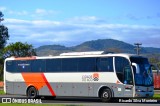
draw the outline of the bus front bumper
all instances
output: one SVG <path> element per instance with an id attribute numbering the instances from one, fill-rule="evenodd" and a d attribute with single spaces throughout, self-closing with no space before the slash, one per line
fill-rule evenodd
<path id="1" fill-rule="evenodd" d="M 152 91 L 148 92 L 135 92 L 135 97 L 141 97 L 139 98 L 143 97 L 147 97 L 145 98 L 152 97 L 153 97 L 154 93 L 155 92 Z"/>

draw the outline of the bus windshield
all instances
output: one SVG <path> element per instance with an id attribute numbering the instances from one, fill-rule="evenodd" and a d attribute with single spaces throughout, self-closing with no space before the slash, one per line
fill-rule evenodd
<path id="1" fill-rule="evenodd" d="M 139 57 L 132 57 L 130 58 L 131 62 L 135 64 L 133 67 L 134 74 L 135 84 L 135 85 L 140 86 L 153 86 L 153 74 L 151 69 L 151 65 L 149 63 L 147 58 Z"/>

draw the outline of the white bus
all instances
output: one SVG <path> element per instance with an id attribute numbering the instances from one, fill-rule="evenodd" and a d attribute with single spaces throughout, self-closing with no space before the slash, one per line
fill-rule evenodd
<path id="1" fill-rule="evenodd" d="M 153 78 L 152 70 L 147 58 L 131 54 L 104 54 L 100 51 L 101 52 L 86 52 L 68 53 L 64 53 L 59 56 L 37 57 L 24 57 L 16 58 L 12 57 L 5 60 L 4 67 L 4 90 L 7 94 L 26 95 L 30 98 L 35 98 L 39 96 L 51 96 L 55 97 L 57 96 L 92 97 L 99 97 L 104 103 L 115 97 L 118 98 L 127 97 L 131 98 L 136 97 L 151 97 L 154 95 Z"/>

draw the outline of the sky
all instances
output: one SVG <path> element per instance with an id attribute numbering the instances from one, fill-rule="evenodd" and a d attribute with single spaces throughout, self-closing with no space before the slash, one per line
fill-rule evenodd
<path id="1" fill-rule="evenodd" d="M 37 47 L 44 45 L 49 45 L 58 44 L 68 46 L 74 46 L 86 41 L 101 39 L 114 39 L 126 42 L 131 44 L 138 43 L 142 43 L 142 47 L 155 47 L 160 48 L 160 0 L 0 0 L 0 10 L 4 15 L 4 21 L 0 23 L 8 27 L 10 37 L 8 43 L 22 42 L 34 45 L 32 46 Z"/>

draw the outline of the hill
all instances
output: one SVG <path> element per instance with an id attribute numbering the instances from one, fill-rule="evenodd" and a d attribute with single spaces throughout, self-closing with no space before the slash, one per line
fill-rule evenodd
<path id="1" fill-rule="evenodd" d="M 126 43 L 125 42 L 112 39 L 100 39 L 98 40 L 94 40 L 85 42 L 79 45 L 70 47 L 66 47 L 61 45 L 47 45 L 41 46 L 36 49 L 37 53 L 38 56 L 55 55 L 59 55 L 60 53 L 69 52 L 74 52 L 91 51 L 104 51 L 108 52 L 125 53 L 136 53 L 135 49 L 134 51 L 135 46 L 130 44 Z M 140 53 L 143 54 L 147 54 L 160 53 L 160 48 L 146 47 L 142 47 Z"/>
<path id="2" fill-rule="evenodd" d="M 114 48 L 115 49 L 120 50 L 121 52 L 125 51 L 123 52 L 131 52 L 130 50 L 132 49 L 133 52 L 134 46 L 130 44 L 128 44 L 126 43 L 121 41 L 110 39 L 100 39 L 98 40 L 88 41 L 83 43 L 79 45 L 74 47 L 74 50 L 79 51 L 86 51 L 91 50 L 98 51 L 96 50 L 101 51 L 101 50 L 105 51 L 109 51 L 109 50 Z"/>

